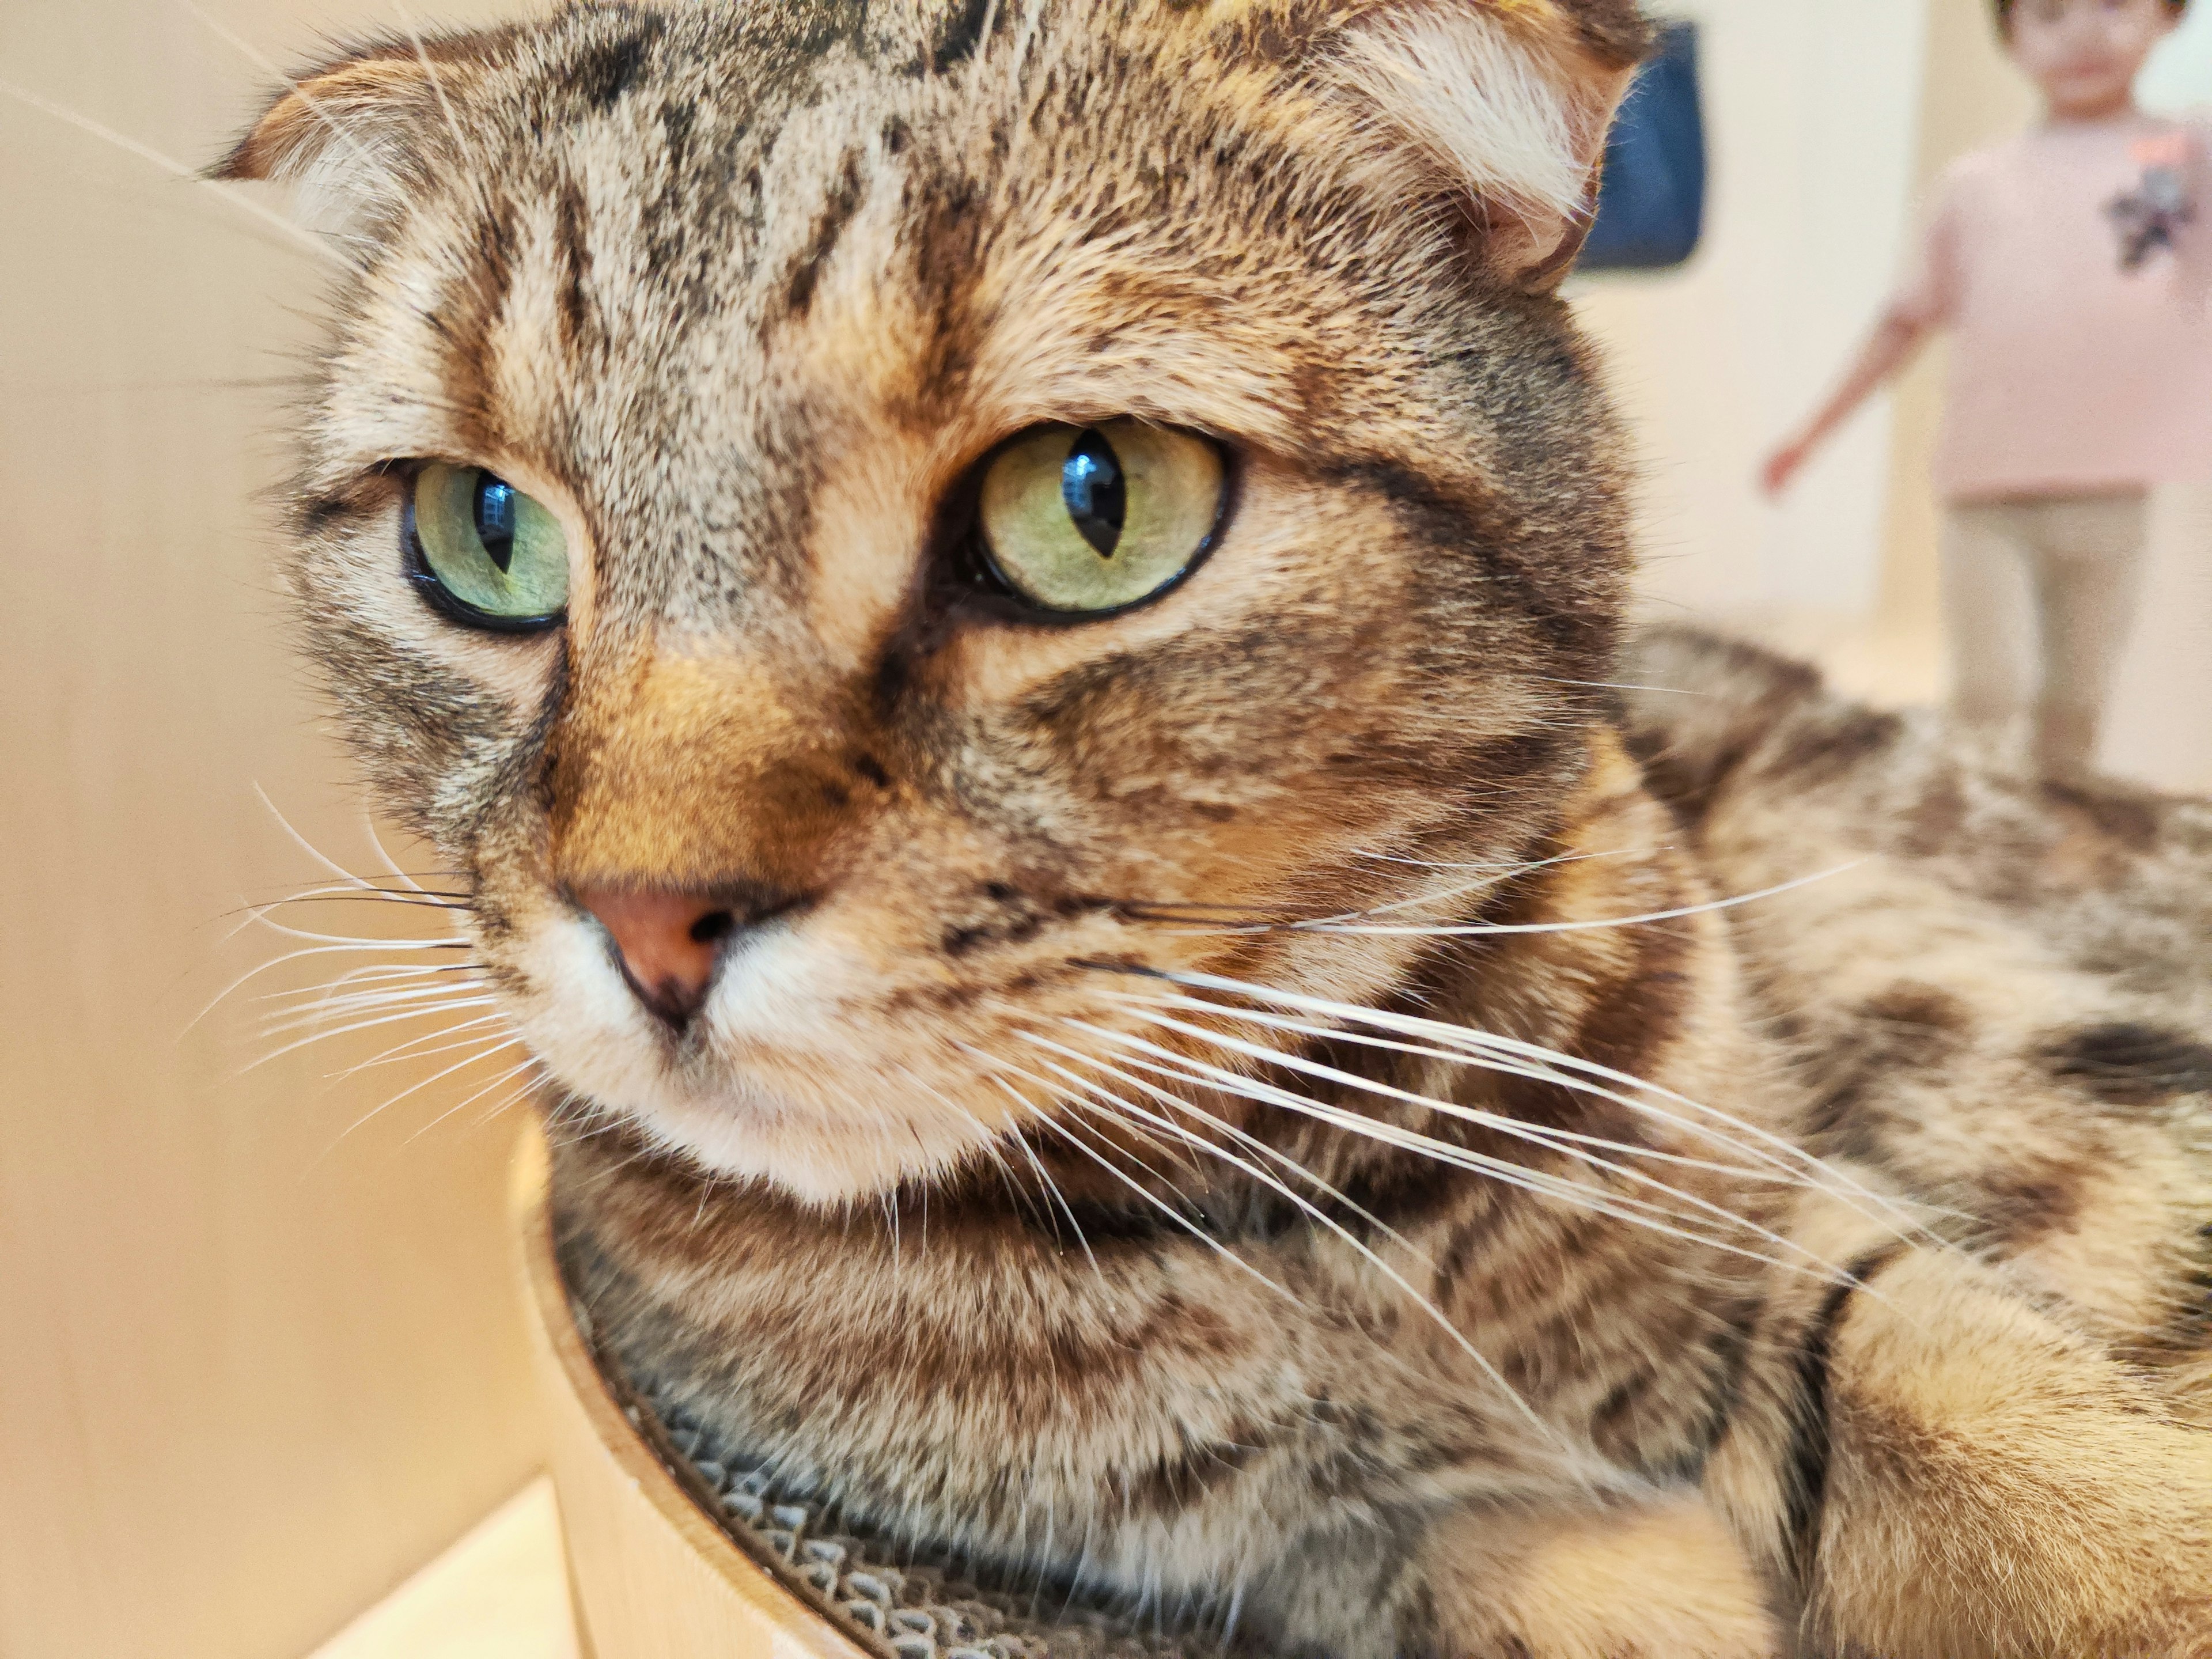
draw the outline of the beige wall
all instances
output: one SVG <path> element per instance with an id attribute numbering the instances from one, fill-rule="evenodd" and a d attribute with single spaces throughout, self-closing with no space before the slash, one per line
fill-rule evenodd
<path id="1" fill-rule="evenodd" d="M 2147 106 L 2166 112 L 2212 108 L 2212 9 L 2197 3 L 2154 56 L 2136 88 Z"/>
<path id="2" fill-rule="evenodd" d="M 1858 616 L 1874 609 L 1881 568 L 1888 447 L 1886 410 L 1875 410 L 1845 433 L 1779 507 L 1760 500 L 1753 482 L 1762 455 L 1832 375 L 1893 282 L 1905 229 L 1915 165 L 1924 0 L 1668 0 L 1652 9 L 1699 21 L 1711 166 L 1706 239 L 1697 257 L 1680 271 L 1579 278 L 1571 289 L 1581 317 L 1607 349 L 1613 386 L 1630 418 L 1643 465 L 1639 523 L 1647 600 L 1659 611 L 1740 617 L 1803 609 Z"/>
<path id="3" fill-rule="evenodd" d="M 266 1043 L 243 996 L 179 1035 L 222 979 L 279 949 L 273 936 L 223 943 L 227 911 L 317 875 L 255 798 L 256 781 L 305 831 L 361 868 L 370 861 L 358 805 L 283 648 L 270 576 L 270 512 L 254 497 L 276 478 L 283 356 L 307 337 L 288 310 L 312 303 L 315 270 L 283 241 L 197 188 L 0 96 L 0 1654 L 29 1659 L 294 1659 L 520 1485 L 537 1460 L 499 1206 L 511 1123 L 476 1123 L 482 1103 L 415 1138 L 459 1093 L 428 1090 L 350 1134 L 347 1127 L 425 1067 L 329 1081 L 326 1073 L 382 1046 L 368 1037 L 243 1071 Z M 0 75 L 197 164 L 250 112 L 258 70 L 172 0 L 0 0 Z M 204 0 L 252 41 L 290 59 L 347 10 L 260 0 Z M 391 10 L 365 3 L 353 15 L 389 27 Z M 350 931 L 361 906 L 320 917 Z"/>

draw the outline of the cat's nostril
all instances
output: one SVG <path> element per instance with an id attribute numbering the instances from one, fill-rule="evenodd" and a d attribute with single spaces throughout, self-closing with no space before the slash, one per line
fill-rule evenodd
<path id="1" fill-rule="evenodd" d="M 718 909 L 701 917 L 692 924 L 688 934 L 694 942 L 702 945 L 716 944 L 734 932 L 737 925 L 734 915 L 728 909 Z"/>
<path id="2" fill-rule="evenodd" d="M 578 902 L 605 928 L 623 975 L 642 1005 L 679 1032 L 704 1004 L 712 985 L 725 941 L 738 930 L 738 920 L 727 904 L 699 894 L 583 889 L 574 894 Z"/>

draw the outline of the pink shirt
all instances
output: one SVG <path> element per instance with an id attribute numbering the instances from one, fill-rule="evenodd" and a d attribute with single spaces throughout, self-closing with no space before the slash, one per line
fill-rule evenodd
<path id="1" fill-rule="evenodd" d="M 1923 242 L 1893 307 L 1895 314 L 1953 332 L 1947 410 L 1936 466 L 1937 488 L 1953 501 L 2087 494 L 2212 477 L 2212 150 L 2204 131 L 2138 115 L 2107 123 L 2050 125 L 1957 161 L 1944 174 Z"/>

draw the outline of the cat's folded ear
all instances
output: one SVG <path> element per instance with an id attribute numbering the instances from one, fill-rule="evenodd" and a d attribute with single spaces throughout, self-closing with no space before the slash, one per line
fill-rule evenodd
<path id="1" fill-rule="evenodd" d="M 302 76 L 283 91 L 208 176 L 222 180 L 272 180 L 295 187 L 298 217 L 311 228 L 345 235 L 362 236 L 401 204 L 416 177 L 440 147 L 459 143 L 454 110 L 483 74 L 495 37 L 461 35 L 422 41 L 404 40 L 367 45 Z"/>
<path id="2" fill-rule="evenodd" d="M 1612 118 L 1651 38 L 1634 0 L 1322 0 L 1328 17 L 1322 58 L 1340 96 L 1352 100 L 1363 131 L 1387 137 L 1397 185 L 1453 203 L 1476 234 L 1483 261 L 1513 284 L 1534 290 L 1554 287 L 1575 262 L 1594 215 L 1600 169 Z"/>

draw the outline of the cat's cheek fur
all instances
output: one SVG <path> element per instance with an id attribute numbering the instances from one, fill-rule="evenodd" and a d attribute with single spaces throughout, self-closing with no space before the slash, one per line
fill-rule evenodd
<path id="1" fill-rule="evenodd" d="M 531 848 L 542 842 L 542 832 L 526 829 L 519 838 L 502 827 L 517 815 L 535 824 L 536 804 L 518 785 L 535 774 L 542 743 L 542 713 L 562 678 L 566 647 L 559 629 L 537 635 L 487 635 L 464 629 L 439 616 L 400 573 L 398 550 L 373 529 L 364 538 L 368 557 L 353 565 L 346 541 L 330 538 L 312 546 L 294 570 L 293 602 L 322 673 L 337 689 L 339 726 L 387 812 L 436 847 L 448 868 L 480 871 L 501 856 L 500 848 Z"/>

